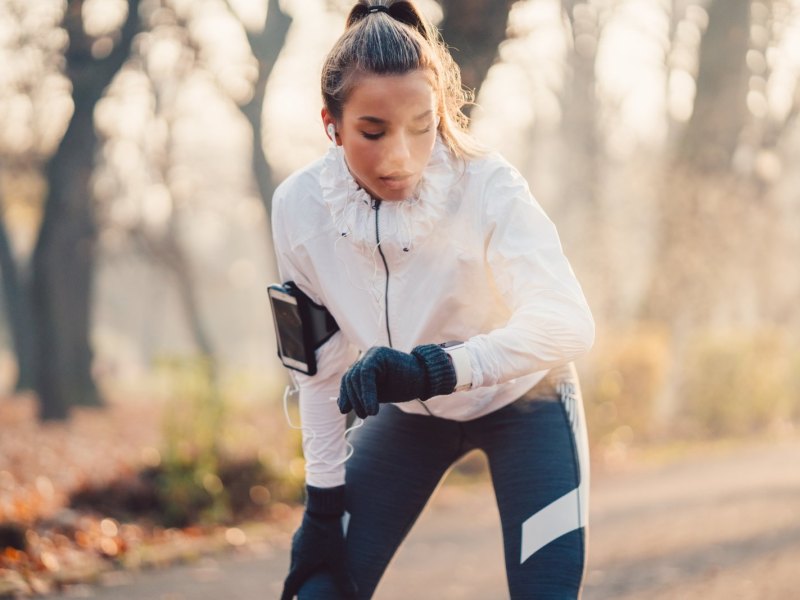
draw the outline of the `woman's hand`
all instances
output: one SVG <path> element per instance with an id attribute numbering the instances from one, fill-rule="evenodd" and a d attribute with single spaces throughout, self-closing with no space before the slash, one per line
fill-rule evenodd
<path id="1" fill-rule="evenodd" d="M 341 519 L 344 512 L 344 486 L 329 488 L 318 488 L 307 486 L 308 498 L 306 512 L 300 527 L 293 535 L 290 571 L 285 581 L 281 600 L 292 600 L 308 579 L 321 571 L 329 571 L 340 593 L 346 598 L 355 598 L 357 591 L 356 584 L 347 569 L 345 543 Z"/>
<path id="2" fill-rule="evenodd" d="M 456 383 L 456 373 L 449 356 L 441 347 L 435 344 L 429 344 L 415 347 L 410 354 L 385 347 L 372 347 L 355 363 L 350 367 L 341 380 L 338 404 L 340 411 L 346 413 L 353 409 L 357 416 L 363 419 L 378 413 L 380 403 L 397 403 L 417 399 L 426 400 L 433 396 L 452 393 Z"/>

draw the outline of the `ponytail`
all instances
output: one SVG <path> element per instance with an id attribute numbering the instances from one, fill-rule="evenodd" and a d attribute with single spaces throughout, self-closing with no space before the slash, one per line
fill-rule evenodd
<path id="1" fill-rule="evenodd" d="M 463 158 L 482 154 L 481 146 L 468 134 L 468 119 L 462 111 L 464 105 L 472 102 L 472 93 L 462 88 L 460 71 L 435 27 L 423 17 L 411 0 L 359 0 L 347 17 L 345 31 L 331 50 L 323 65 L 321 82 L 323 101 L 328 112 L 336 119 L 341 119 L 344 105 L 359 77 L 366 74 L 389 75 L 401 75 L 421 68 L 431 73 L 431 82 L 438 99 L 437 114 L 440 118 L 438 129 L 442 140 L 455 155 Z"/>

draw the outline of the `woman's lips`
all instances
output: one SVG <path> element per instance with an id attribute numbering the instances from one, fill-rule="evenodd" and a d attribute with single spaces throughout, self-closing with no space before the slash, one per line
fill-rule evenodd
<path id="1" fill-rule="evenodd" d="M 405 176 L 400 176 L 380 177 L 380 180 L 386 188 L 395 191 L 407 189 L 412 181 L 412 175 L 407 175 Z"/>

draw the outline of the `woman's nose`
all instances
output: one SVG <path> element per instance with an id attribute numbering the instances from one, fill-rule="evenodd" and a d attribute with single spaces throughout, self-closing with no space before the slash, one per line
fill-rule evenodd
<path id="1" fill-rule="evenodd" d="M 404 133 L 398 133 L 390 143 L 387 157 L 392 165 L 402 166 L 407 163 L 411 156 L 411 151 L 409 141 Z"/>

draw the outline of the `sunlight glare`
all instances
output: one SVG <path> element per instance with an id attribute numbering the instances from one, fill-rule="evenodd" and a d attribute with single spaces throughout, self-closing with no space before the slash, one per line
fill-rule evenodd
<path id="1" fill-rule="evenodd" d="M 509 29 L 512 36 L 500 46 L 500 60 L 490 69 L 481 89 L 473 114 L 472 133 L 489 147 L 497 148 L 513 162 L 522 163 L 529 146 L 533 127 L 546 129 L 557 127 L 561 118 L 560 94 L 564 84 L 563 64 L 567 49 L 567 38 L 559 2 L 554 0 L 532 2 L 528 1 L 515 3 L 509 16 Z"/>
<path id="2" fill-rule="evenodd" d="M 0 6 L 0 48 L 7 47 L 13 47 L 17 45 L 17 41 L 18 35 L 15 29 L 13 21 L 3 12 Z"/>
<path id="3" fill-rule="evenodd" d="M 504 152 L 513 156 L 513 151 L 509 146 L 521 144 L 534 122 L 535 114 L 535 105 L 533 101 L 529 80 L 519 64 L 508 63 L 498 63 L 490 70 L 480 94 L 479 103 L 482 109 L 476 119 L 473 129 L 474 133 L 482 142 L 491 147 L 503 148 Z M 492 117 L 499 114 L 504 115 L 504 127 Z"/>
<path id="4" fill-rule="evenodd" d="M 766 95 L 770 117 L 781 123 L 786 119 L 795 103 L 795 96 L 800 74 L 800 0 L 794 0 L 794 11 L 784 20 L 780 40 L 778 46 L 771 46 L 766 49 L 766 63 L 769 67 L 769 75 L 766 85 Z"/>
<path id="5" fill-rule="evenodd" d="M 285 46 L 275 66 L 267 87 L 263 128 L 265 151 L 278 179 L 284 177 L 290 172 L 319 157 L 329 145 L 323 130 L 320 114 L 322 103 L 320 95 L 320 76 L 322 63 L 327 53 L 344 28 L 344 15 L 323 10 L 312 0 L 298 0 L 293 6 L 294 19 L 288 34 Z"/>
<path id="6" fill-rule="evenodd" d="M 800 69 L 800 16 L 797 16 L 787 28 L 783 40 L 782 46 L 784 51 L 794 67 Z M 800 6 L 797 11 L 800 13 Z"/>
<path id="7" fill-rule="evenodd" d="M 128 9 L 128 3 L 123 0 L 84 0 L 82 7 L 83 27 L 87 35 L 94 37 L 98 37 L 113 33 L 119 28 L 127 17 Z"/>
<path id="8" fill-rule="evenodd" d="M 246 29 L 253 32 L 262 30 L 267 17 L 268 7 L 268 2 L 265 0 L 228 0 L 232 9 Z"/>
<path id="9" fill-rule="evenodd" d="M 768 44 L 769 40 L 769 33 L 767 29 L 762 25 L 758 24 L 752 24 L 750 28 L 750 37 L 752 43 L 759 47 L 764 47 Z"/>
<path id="10" fill-rule="evenodd" d="M 765 117 L 768 111 L 768 104 L 763 92 L 756 90 L 750 90 L 747 94 L 746 102 L 748 109 L 753 116 L 760 119 Z"/>
<path id="11" fill-rule="evenodd" d="M 769 102 L 769 107 L 772 118 L 779 122 L 784 120 L 791 110 L 794 102 L 794 91 L 797 84 L 797 77 L 787 69 L 781 69 L 772 72 L 767 83 L 767 95 Z"/>
<path id="12" fill-rule="evenodd" d="M 762 181 L 773 183 L 779 179 L 783 170 L 782 160 L 778 153 L 763 148 L 756 157 L 754 168 L 756 173 Z"/>
<path id="13" fill-rule="evenodd" d="M 149 38 L 149 43 L 145 57 L 148 74 L 156 81 L 163 81 L 176 76 L 176 72 L 184 55 L 184 45 L 177 37 L 166 33 L 153 33 Z"/>
<path id="14" fill-rule="evenodd" d="M 686 21 L 696 25 L 698 29 L 698 33 L 705 30 L 708 26 L 708 13 L 704 7 L 697 4 L 691 4 L 686 7 L 685 12 Z"/>
<path id="15" fill-rule="evenodd" d="M 746 61 L 750 71 L 757 75 L 763 75 L 768 67 L 763 53 L 754 49 L 747 50 Z"/>
<path id="16" fill-rule="evenodd" d="M 668 108 L 671 118 L 678 122 L 687 122 L 690 118 L 693 112 L 693 104 L 696 91 L 696 83 L 694 77 L 684 69 L 674 69 L 670 72 L 668 88 Z"/>
<path id="17" fill-rule="evenodd" d="M 142 198 L 142 215 L 144 223 L 155 230 L 161 230 L 165 228 L 173 212 L 172 199 L 170 192 L 165 185 L 158 183 L 154 183 L 147 188 Z"/>
<path id="18" fill-rule="evenodd" d="M 219 4 L 206 2 L 195 7 L 190 24 L 191 34 L 200 45 L 200 56 L 213 74 L 219 86 L 239 105 L 248 101 L 252 93 L 252 86 L 258 73 L 255 59 L 252 54 L 241 23 L 225 8 Z"/>
<path id="19" fill-rule="evenodd" d="M 615 132 L 617 142 L 611 145 L 618 152 L 627 146 L 629 152 L 635 148 L 635 143 L 621 143 L 629 137 L 616 131 L 619 127 L 632 129 L 632 139 L 648 144 L 659 144 L 666 136 L 666 123 L 663 116 L 667 108 L 663 91 L 667 87 L 665 59 L 667 29 L 669 25 L 667 15 L 652 3 L 641 0 L 631 0 L 621 9 L 617 11 L 605 27 L 598 47 L 596 64 L 599 96 L 613 114 L 610 129 Z"/>
<path id="20" fill-rule="evenodd" d="M 63 1 L 46 1 L 38 0 L 25 2 L 25 11 L 22 18 L 21 27 L 21 31 L 40 31 L 49 30 L 57 26 L 62 20 L 65 8 L 67 3 Z"/>
<path id="21" fill-rule="evenodd" d="M 0 120 L 3 124 L 3 150 L 11 154 L 23 154 L 29 151 L 33 145 L 33 137 L 31 127 L 33 119 L 34 108 L 30 97 L 24 94 L 16 94 L 4 101 L 4 114 L 0 114 Z"/>

